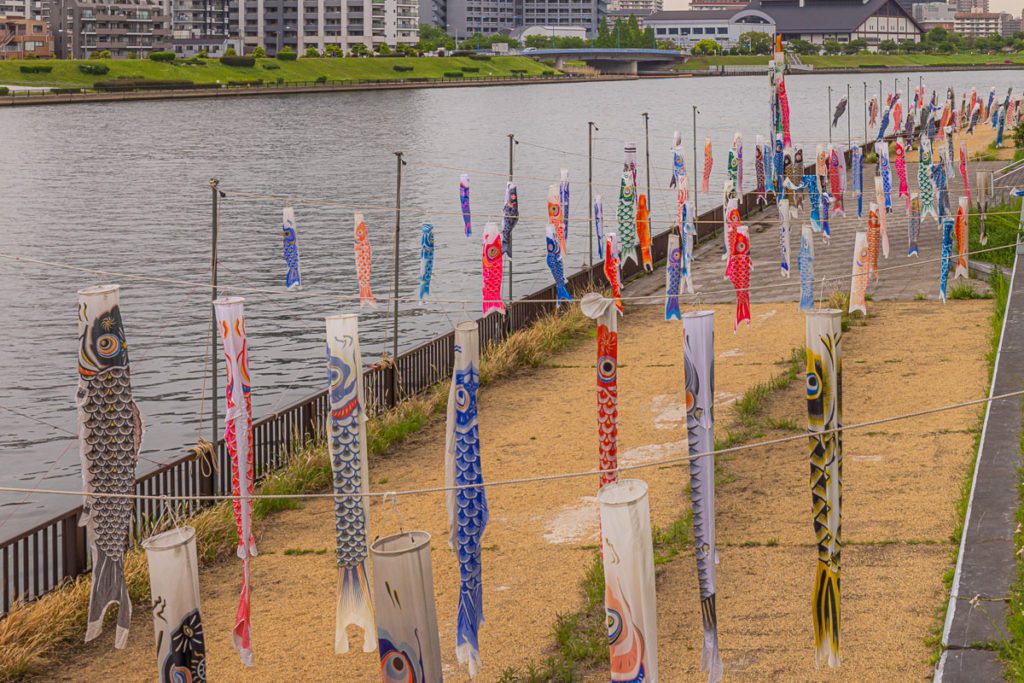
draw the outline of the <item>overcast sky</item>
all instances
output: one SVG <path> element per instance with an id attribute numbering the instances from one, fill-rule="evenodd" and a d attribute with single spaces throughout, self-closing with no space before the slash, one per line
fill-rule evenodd
<path id="1" fill-rule="evenodd" d="M 1022 5 L 1021 0 L 990 0 L 990 7 L 991 11 L 1002 11 L 1009 12 L 1018 17 L 1022 14 Z M 685 9 L 689 7 L 689 0 L 664 0 L 665 9 Z"/>

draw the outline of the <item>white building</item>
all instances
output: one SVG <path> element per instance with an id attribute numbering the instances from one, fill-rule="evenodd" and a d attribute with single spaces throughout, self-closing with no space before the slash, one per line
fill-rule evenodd
<path id="1" fill-rule="evenodd" d="M 608 0 L 607 7 L 608 11 L 628 11 L 635 14 L 650 14 L 662 11 L 664 3 L 663 0 Z"/>
<path id="2" fill-rule="evenodd" d="M 739 43 L 739 38 L 743 33 L 755 31 L 771 34 L 775 32 L 775 23 L 769 15 L 756 9 L 736 10 L 672 10 L 655 13 L 644 20 L 644 28 L 649 26 L 654 29 L 656 40 L 671 40 L 684 49 L 689 49 L 698 42 L 704 39 L 714 39 L 724 50 L 736 47 Z"/>
<path id="3" fill-rule="evenodd" d="M 539 36 L 546 38 L 579 38 L 586 41 L 588 34 L 588 27 L 581 26 L 549 25 L 551 26 L 534 25 L 522 27 L 512 30 L 509 35 L 510 38 L 524 43 L 528 37 Z"/>
<path id="4" fill-rule="evenodd" d="M 919 42 L 922 34 L 922 27 L 897 0 L 752 0 L 747 10 L 757 9 L 772 17 L 783 40 L 799 39 L 818 44 L 831 40 L 843 43 L 863 39 L 868 43 L 869 49 L 875 49 L 882 41 L 889 40 L 897 42 L 908 40 Z"/>
<path id="5" fill-rule="evenodd" d="M 954 31 L 965 36 L 985 37 L 995 35 L 1002 35 L 1002 26 L 1003 14 L 996 12 L 976 12 L 957 12 L 954 16 Z"/>
<path id="6" fill-rule="evenodd" d="M 301 55 L 311 46 L 322 54 L 328 45 L 337 45 L 347 53 L 357 44 L 361 44 L 374 52 L 379 44 L 387 44 L 391 49 L 402 43 L 414 44 L 418 42 L 419 0 L 319 0 L 314 4 L 309 4 L 311 0 L 239 0 L 231 5 L 232 42 L 238 44 L 239 52 L 251 53 L 257 46 L 262 46 L 268 56 L 274 56 L 286 46 Z"/>

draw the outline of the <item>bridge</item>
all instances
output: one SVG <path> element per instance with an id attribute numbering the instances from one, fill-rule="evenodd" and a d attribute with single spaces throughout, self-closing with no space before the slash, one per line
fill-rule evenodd
<path id="1" fill-rule="evenodd" d="M 623 48 L 576 48 L 572 49 L 525 49 L 522 55 L 537 59 L 554 59 L 556 68 L 562 69 L 566 61 L 582 61 L 604 74 L 620 74 L 635 75 L 641 72 L 665 70 L 683 61 L 684 57 L 680 51 L 674 50 Z"/>

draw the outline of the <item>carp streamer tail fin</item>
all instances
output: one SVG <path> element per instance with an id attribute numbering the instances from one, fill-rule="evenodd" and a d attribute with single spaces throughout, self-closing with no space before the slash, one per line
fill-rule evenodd
<path id="1" fill-rule="evenodd" d="M 723 664 L 719 650 L 717 624 L 716 597 L 714 593 L 701 601 L 701 610 L 704 633 L 703 647 L 701 658 L 701 671 L 708 671 L 708 683 L 718 683 L 723 677 Z"/>
<path id="2" fill-rule="evenodd" d="M 119 607 L 118 611 L 115 641 L 115 648 L 122 649 L 126 646 L 130 626 L 132 609 L 125 578 L 123 562 L 112 558 L 94 544 L 92 550 L 95 558 L 85 641 L 87 642 L 99 636 L 102 631 L 104 616 L 108 607 L 116 602 Z"/>
<path id="3" fill-rule="evenodd" d="M 833 669 L 840 666 L 839 650 L 840 628 L 840 577 L 828 564 L 819 560 L 812 599 L 813 603 L 814 633 L 816 653 L 816 665 L 826 664 Z"/>
<path id="4" fill-rule="evenodd" d="M 377 644 L 374 622 L 374 616 L 367 576 L 365 559 L 354 567 L 339 567 L 339 583 L 336 616 L 335 654 L 343 654 L 349 651 L 347 629 L 348 625 L 357 625 L 363 632 L 363 652 L 372 652 L 376 650 Z"/>

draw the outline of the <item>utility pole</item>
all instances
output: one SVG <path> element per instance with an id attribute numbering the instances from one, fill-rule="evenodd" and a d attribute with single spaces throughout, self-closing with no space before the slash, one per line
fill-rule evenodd
<path id="1" fill-rule="evenodd" d="M 645 136 L 646 177 L 646 185 L 648 206 L 649 208 L 652 204 L 650 177 L 650 165 L 649 142 L 649 114 L 643 111 L 642 115 L 644 120 Z"/>
<path id="2" fill-rule="evenodd" d="M 514 134 L 511 133 L 507 135 L 509 144 L 508 149 L 508 181 L 510 184 L 513 180 L 513 152 L 514 144 L 516 144 Z M 508 279 L 507 283 L 508 289 L 508 299 L 511 307 L 513 292 L 513 273 L 512 258 L 508 259 Z M 511 248 L 512 236 L 510 232 L 508 239 L 508 250 L 511 255 Z"/>
<path id="3" fill-rule="evenodd" d="M 589 206 L 588 210 L 589 222 L 589 250 L 590 284 L 593 285 L 593 242 L 596 228 L 595 225 L 593 190 L 593 156 L 592 135 L 594 130 L 599 130 L 593 122 L 589 120 L 588 125 L 588 188 Z"/>
<path id="4" fill-rule="evenodd" d="M 699 188 L 697 181 L 697 117 L 699 110 L 696 105 L 691 105 L 693 116 L 693 130 L 692 134 L 693 146 L 693 159 L 691 165 L 693 179 L 694 221 L 694 226 L 698 233 L 697 237 L 700 238 L 699 230 L 697 223 L 697 216 L 699 216 L 699 211 L 697 207 L 698 202 Z M 680 226 L 681 231 L 683 226 Z"/>
<path id="5" fill-rule="evenodd" d="M 218 330 L 215 310 L 212 304 L 218 297 L 218 243 L 219 221 L 219 179 L 211 177 L 209 184 L 211 189 L 212 209 L 212 217 L 211 226 L 212 232 L 211 255 L 211 325 L 211 411 L 212 419 L 211 442 L 213 446 L 211 469 L 215 471 L 219 463 L 219 455 L 218 442 L 219 438 L 218 409 Z M 200 477 L 200 481 L 210 489 L 207 495 L 213 495 L 213 477 Z"/>
<path id="6" fill-rule="evenodd" d="M 851 121 L 852 117 L 852 105 L 850 85 L 848 82 L 847 87 L 847 109 L 846 114 L 848 126 L 848 149 L 852 149 L 852 125 Z"/>
<path id="7" fill-rule="evenodd" d="M 398 390 L 398 368 L 397 363 L 399 343 L 398 330 L 399 302 L 399 247 L 400 237 L 402 168 L 406 163 L 403 159 L 403 152 L 395 152 L 397 169 L 396 178 L 396 214 L 394 234 L 393 267 L 394 271 L 393 290 L 393 321 L 392 360 L 393 364 L 392 371 L 392 406 L 397 405 L 399 401 Z"/>

